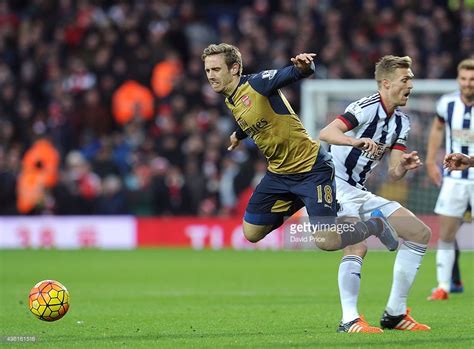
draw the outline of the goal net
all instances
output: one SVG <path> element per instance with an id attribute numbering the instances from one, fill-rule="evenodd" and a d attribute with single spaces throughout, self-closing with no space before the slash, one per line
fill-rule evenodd
<path id="1" fill-rule="evenodd" d="M 333 120 L 337 115 L 342 114 L 347 106 L 352 102 L 362 97 L 371 95 L 377 91 L 377 86 L 375 80 L 305 80 L 302 86 L 302 108 L 301 113 L 302 121 L 312 137 L 317 137 L 320 129 Z M 374 171 L 368 179 L 366 184 L 368 189 L 375 193 L 388 199 L 397 201 L 417 214 L 432 214 L 437 197 L 439 189 L 430 182 L 424 167 L 415 171 L 409 171 L 403 180 L 396 182 L 387 182 L 387 168 L 386 163 L 381 163 Z M 401 109 L 410 117 L 411 129 L 408 140 L 408 150 L 418 150 L 423 162 L 426 157 L 426 151 L 429 132 L 434 115 L 436 102 L 441 95 L 456 90 L 458 86 L 456 80 L 420 80 L 414 82 L 414 86 L 407 106 Z M 443 155 L 440 151 L 438 161 L 441 166 Z M 387 162 L 387 156 L 383 160 Z"/>

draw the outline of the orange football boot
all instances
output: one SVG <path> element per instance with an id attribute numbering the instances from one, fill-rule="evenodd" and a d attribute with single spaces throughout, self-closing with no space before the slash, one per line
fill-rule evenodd
<path id="1" fill-rule="evenodd" d="M 410 316 L 411 309 L 407 308 L 406 314 L 395 316 L 390 315 L 385 311 L 381 319 L 381 327 L 384 329 L 393 329 L 407 331 L 427 331 L 432 329 L 427 325 L 419 323 Z"/>
<path id="2" fill-rule="evenodd" d="M 353 333 L 383 333 L 383 330 L 377 327 L 371 326 L 367 323 L 362 315 L 360 317 L 354 320 L 344 324 L 341 322 L 337 331 L 337 332 L 342 333 L 340 332 Z"/>

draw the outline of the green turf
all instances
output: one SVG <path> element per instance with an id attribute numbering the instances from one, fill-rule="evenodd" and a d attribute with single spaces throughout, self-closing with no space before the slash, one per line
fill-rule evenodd
<path id="1" fill-rule="evenodd" d="M 311 252 L 237 251 L 204 251 L 151 249 L 130 251 L 58 251 L 52 250 L 0 251 L 0 328 L 1 346 L 31 346 L 24 343 L 11 344 L 6 342 L 5 336 L 36 336 L 34 347 L 79 348 L 171 348 L 194 347 L 223 348 L 234 347 L 275 348 L 282 347 L 331 348 L 394 347 L 437 348 L 473 347 L 474 279 L 473 270 L 474 254 L 467 252 L 462 254 L 461 263 L 466 290 L 463 295 L 453 295 L 448 302 L 430 303 L 425 300 L 435 281 L 434 253 L 430 252 L 425 258 L 410 296 L 409 303 L 417 320 L 430 324 L 434 330 L 427 333 L 409 333 L 389 330 L 380 335 L 340 334 L 334 333 L 341 315 L 337 287 L 337 272 L 340 253 Z M 394 255 L 387 252 L 370 252 L 366 258 L 362 276 L 360 309 L 370 323 L 377 324 L 386 302 L 390 287 Z M 28 290 L 38 281 L 49 278 L 58 280 L 67 286 L 71 295 L 71 309 L 64 318 L 54 323 L 46 323 L 35 318 L 27 309 Z"/>

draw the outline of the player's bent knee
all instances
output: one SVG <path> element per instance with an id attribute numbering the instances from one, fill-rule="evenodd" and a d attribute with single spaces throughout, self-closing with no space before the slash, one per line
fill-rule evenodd
<path id="1" fill-rule="evenodd" d="M 261 240 L 263 238 L 258 234 L 253 233 L 255 232 L 248 232 L 244 230 L 244 235 L 247 240 L 252 243 L 255 243 Z"/>
<path id="2" fill-rule="evenodd" d="M 431 229 L 425 224 L 423 222 L 418 236 L 418 237 L 422 243 L 427 244 L 428 244 L 431 238 L 432 233 Z"/>
<path id="3" fill-rule="evenodd" d="M 430 240 L 432 234 L 431 230 L 426 224 L 419 220 L 416 225 L 412 225 L 411 231 L 406 232 L 408 233 L 406 237 L 402 237 L 406 240 L 424 244 L 428 244 Z"/>
<path id="4" fill-rule="evenodd" d="M 243 233 L 245 237 L 249 242 L 254 243 L 258 242 L 259 241 L 265 237 L 271 230 L 271 226 L 261 226 L 252 224 L 244 221 L 243 224 Z"/>

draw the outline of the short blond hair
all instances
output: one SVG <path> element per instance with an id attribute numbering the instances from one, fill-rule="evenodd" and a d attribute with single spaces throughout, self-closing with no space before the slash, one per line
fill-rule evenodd
<path id="1" fill-rule="evenodd" d="M 470 70 L 474 70 L 474 59 L 472 58 L 462 60 L 459 64 L 458 63 L 457 70 L 459 74 L 459 71 L 463 69 Z"/>
<path id="2" fill-rule="evenodd" d="M 212 44 L 205 48 L 201 57 L 204 62 L 206 57 L 213 55 L 220 54 L 224 54 L 225 63 L 229 69 L 236 63 L 239 64 L 239 76 L 242 75 L 243 67 L 241 54 L 238 48 L 230 44 L 222 43 L 218 44 Z"/>
<path id="3" fill-rule="evenodd" d="M 381 82 L 385 79 L 389 79 L 397 69 L 402 68 L 406 68 L 411 69 L 412 59 L 408 56 L 403 56 L 403 57 L 391 55 L 386 55 L 381 58 L 376 64 L 375 69 L 375 79 L 379 87 L 381 86 Z"/>

